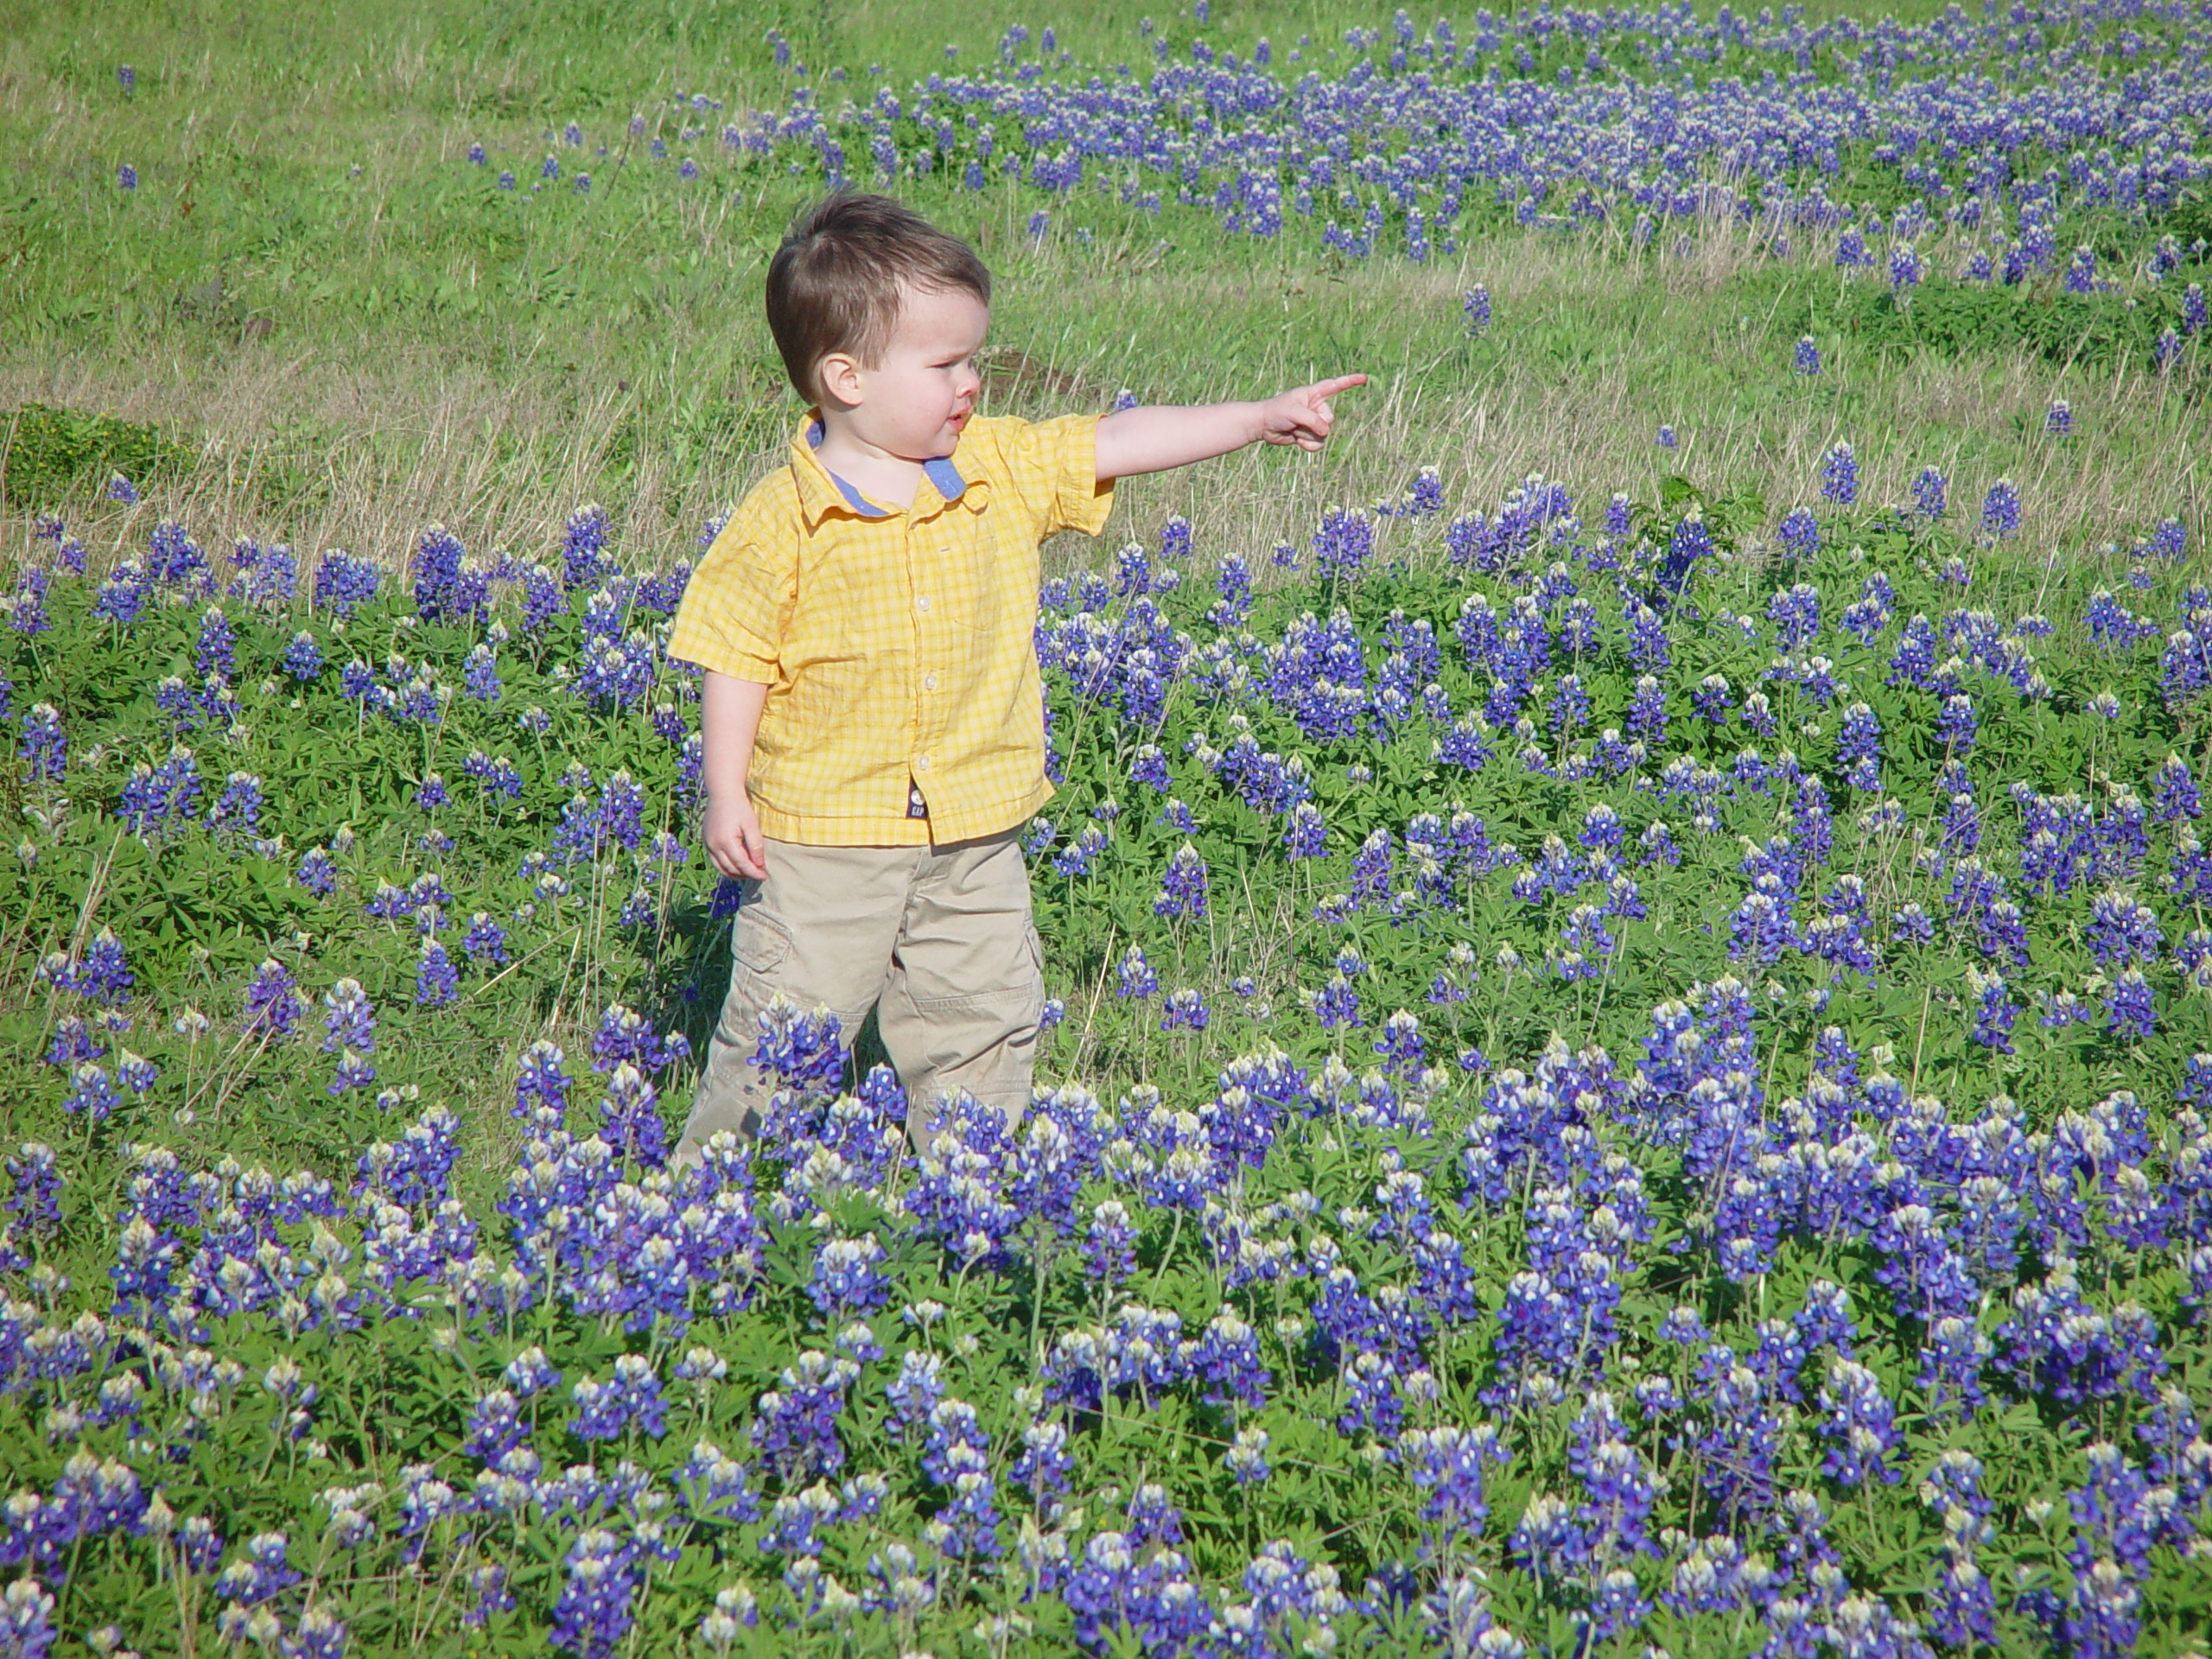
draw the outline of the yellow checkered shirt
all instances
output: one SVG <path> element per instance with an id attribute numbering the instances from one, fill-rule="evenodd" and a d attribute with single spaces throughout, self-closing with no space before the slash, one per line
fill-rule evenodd
<path id="1" fill-rule="evenodd" d="M 908 845 L 969 839 L 1016 827 L 1048 801 L 1041 686 L 1033 646 L 1042 539 L 1065 529 L 1097 535 L 1110 512 L 1113 485 L 1095 476 L 1095 414 L 1032 423 L 1007 417 L 972 419 L 951 457 L 930 463 L 906 511 L 886 511 L 850 493 L 820 464 L 808 439 L 817 418 L 810 411 L 792 436 L 789 463 L 757 484 L 716 536 L 689 583 L 670 638 L 669 655 L 720 673 L 769 685 L 748 777 L 748 793 L 766 836 L 814 846 Z M 927 803 L 927 817 L 908 817 L 910 783 Z"/>

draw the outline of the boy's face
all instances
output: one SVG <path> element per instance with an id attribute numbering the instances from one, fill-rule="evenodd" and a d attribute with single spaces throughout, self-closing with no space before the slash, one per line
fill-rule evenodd
<path id="1" fill-rule="evenodd" d="M 826 410 L 839 413 L 857 437 L 896 456 L 918 461 L 951 454 L 975 406 L 982 385 L 974 359 L 987 331 L 988 308 L 972 295 L 959 289 L 932 291 L 905 287 L 898 318 L 879 363 L 866 365 L 847 353 L 831 353 L 818 366 Z"/>

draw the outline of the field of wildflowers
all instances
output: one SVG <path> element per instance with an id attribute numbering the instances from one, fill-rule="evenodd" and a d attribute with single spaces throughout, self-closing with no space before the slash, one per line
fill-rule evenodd
<path id="1" fill-rule="evenodd" d="M 905 1104 L 872 1036 L 780 1008 L 759 1037 L 785 1090 L 761 1139 L 677 1172 L 666 1156 L 723 983 L 734 893 L 698 854 L 697 678 L 662 647 L 711 517 L 671 524 L 701 480 L 609 509 L 543 477 L 527 512 L 459 493 L 446 519 L 341 552 L 309 508 L 181 438 L 15 412 L 0 662 L 0 1654 L 702 1653 L 1616 1656 L 2202 1653 L 2212 1637 L 2212 846 L 2205 816 L 2212 655 L 2202 448 L 2212 9 L 2023 5 L 1912 21 L 1544 10 L 1260 40 L 1199 7 L 1076 53 L 1044 29 L 897 73 L 826 67 L 798 23 L 749 34 L 741 86 L 589 113 L 501 111 L 435 166 L 456 214 L 585 215 L 629 193 L 656 254 L 840 177 L 1001 215 L 1009 258 L 1077 262 L 1154 224 L 1205 226 L 1218 273 L 1279 268 L 1426 300 L 1445 380 L 1516 352 L 1515 262 L 1586 245 L 1656 296 L 1726 249 L 1726 294 L 1817 295 L 1817 325 L 1763 325 L 1745 350 L 1810 450 L 1770 454 L 1692 405 L 1632 432 L 1482 489 L 1462 435 L 1389 393 L 1358 495 L 1266 490 L 1257 464 L 1201 505 L 1133 483 L 1103 555 L 1054 548 L 1037 631 L 1057 795 L 1027 840 L 1052 993 L 1035 1105 L 1017 1126 L 952 1102 L 948 1145 L 915 1160 L 891 1135 Z M 1993 359 L 2048 369 L 2032 416 L 1960 445 L 1878 416 L 1866 377 Z M 28 306 L 1 354 L 112 347 L 136 324 L 73 316 L 54 260 L 26 257 Z M 2069 494 L 2077 456 L 2138 415 L 2155 432 L 2120 492 Z M 994 392 L 1018 408 L 1115 398 L 1094 358 L 1075 379 L 1027 359 Z M 142 155 L 83 198 L 10 210 L 98 226 L 169 162 Z M 766 400 L 742 431 L 757 468 L 791 410 Z M 86 259 L 159 257 L 143 226 Z"/>

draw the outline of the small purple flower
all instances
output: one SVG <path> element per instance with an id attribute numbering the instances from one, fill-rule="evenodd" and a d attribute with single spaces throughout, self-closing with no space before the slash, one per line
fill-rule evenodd
<path id="1" fill-rule="evenodd" d="M 458 972 L 442 943 L 433 938 L 423 938 L 416 970 L 414 1000 L 416 1006 L 434 1007 L 446 1007 L 458 999 Z"/>
<path id="2" fill-rule="evenodd" d="M 1491 297 L 1485 286 L 1478 284 L 1465 290 L 1462 301 L 1462 310 L 1467 334 L 1473 337 L 1480 337 L 1487 329 L 1491 321 L 1492 308 Z"/>
<path id="3" fill-rule="evenodd" d="M 289 1034 L 301 1017 L 305 1000 L 289 970 L 273 959 L 264 958 L 248 983 L 245 998 L 245 1016 L 243 1028 L 248 1035 L 260 1035 L 265 1039 L 279 1039 Z"/>
<path id="4" fill-rule="evenodd" d="M 1184 917 L 1202 920 L 1208 912 L 1208 873 L 1206 864 L 1192 843 L 1186 842 L 1172 857 L 1153 908 L 1155 914 L 1170 918 Z"/>
<path id="5" fill-rule="evenodd" d="M 1848 442 L 1840 441 L 1823 455 L 1821 468 L 1821 493 L 1823 499 L 1844 505 L 1856 502 L 1859 486 L 1858 468 L 1853 447 Z"/>
<path id="6" fill-rule="evenodd" d="M 2139 969 L 2130 966 L 2117 974 L 2105 1004 L 2106 1030 L 2126 1042 L 2139 1042 L 2149 1039 L 2155 1027 L 2155 1002 L 2152 989 Z"/>
<path id="7" fill-rule="evenodd" d="M 2009 479 L 1999 479 L 1987 492 L 1982 508 L 1981 530 L 1983 536 L 1993 541 L 2011 537 L 2018 531 L 2021 505 L 2018 490 Z"/>
<path id="8" fill-rule="evenodd" d="M 1118 997 L 1147 1000 L 1159 993 L 1160 983 L 1157 973 L 1147 962 L 1141 945 L 1132 944 L 1117 963 L 1116 993 Z"/>
<path id="9" fill-rule="evenodd" d="M 473 963 L 482 966 L 506 963 L 509 959 L 504 927 L 487 912 L 480 911 L 472 913 L 470 925 L 461 942 L 461 947 Z"/>

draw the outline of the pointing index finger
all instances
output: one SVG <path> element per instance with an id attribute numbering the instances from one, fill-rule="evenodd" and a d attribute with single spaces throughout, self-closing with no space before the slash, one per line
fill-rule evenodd
<path id="1" fill-rule="evenodd" d="M 1319 383 L 1312 389 L 1323 397 L 1332 397 L 1341 391 L 1366 385 L 1369 378 L 1363 372 L 1334 377 Z"/>

